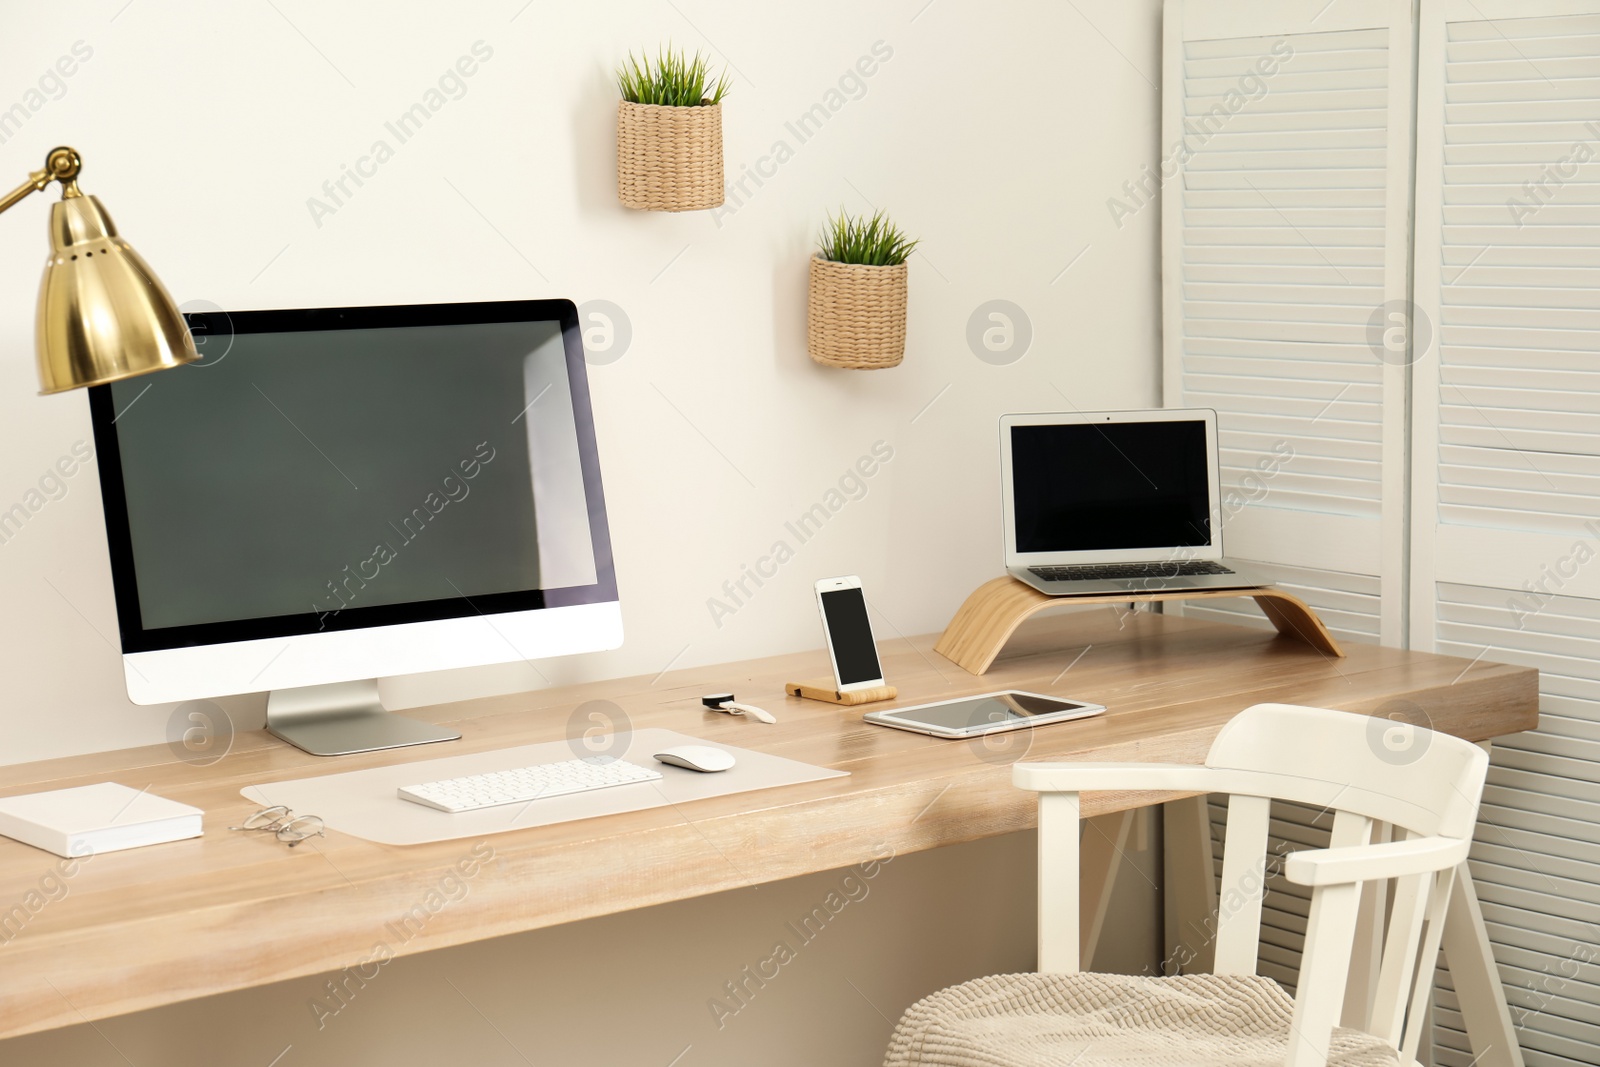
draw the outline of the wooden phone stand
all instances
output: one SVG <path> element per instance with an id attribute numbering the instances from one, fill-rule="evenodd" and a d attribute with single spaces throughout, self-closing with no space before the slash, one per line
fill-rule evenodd
<path id="1" fill-rule="evenodd" d="M 805 682 L 790 682 L 785 684 L 785 691 L 789 695 L 847 706 L 892 699 L 898 695 L 895 686 L 887 685 L 849 692 L 839 692 L 831 679 L 816 679 Z"/>
<path id="2" fill-rule="evenodd" d="M 1252 597 L 1280 634 L 1293 637 L 1330 656 L 1343 657 L 1344 653 L 1331 633 L 1308 605 L 1291 594 L 1275 588 L 1261 588 L 1049 596 L 1008 575 L 985 582 L 965 600 L 934 647 L 936 651 L 976 676 L 985 673 L 1021 623 L 1044 608 L 1081 605 Z"/>

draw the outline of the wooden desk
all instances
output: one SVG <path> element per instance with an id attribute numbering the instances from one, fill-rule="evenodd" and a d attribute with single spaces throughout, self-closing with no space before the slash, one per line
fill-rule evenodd
<path id="1" fill-rule="evenodd" d="M 191 767 L 160 746 L 0 768 L 0 790 L 8 794 L 110 779 L 199 806 L 206 811 L 204 838 L 91 858 L 57 884 L 55 856 L 0 839 L 0 1038 L 360 964 L 381 940 L 398 956 L 813 872 L 1029 828 L 1036 824 L 1035 797 L 1009 784 L 1014 758 L 1200 761 L 1223 722 L 1249 704 L 1278 700 L 1368 712 L 1399 698 L 1424 709 L 1437 728 L 1479 741 L 1537 725 L 1537 673 L 1530 669 L 1355 644 L 1341 661 L 1259 630 L 1171 617 L 1096 610 L 1030 621 L 987 675 L 974 678 L 931 651 L 935 635 L 884 643 L 886 669 L 904 704 L 1012 687 L 1090 698 L 1112 709 L 1102 718 L 1015 734 L 998 750 L 864 725 L 857 710 L 783 696 L 784 681 L 827 672 L 821 651 L 441 706 L 420 715 L 460 727 L 462 742 L 327 760 L 308 756 L 260 732 L 239 735 L 229 755 L 209 767 Z M 336 833 L 293 850 L 268 837 L 228 831 L 255 807 L 238 794 L 243 785 L 563 738 L 592 724 L 571 719 L 576 704 L 612 701 L 636 727 L 665 727 L 852 771 L 849 777 L 469 840 L 405 848 L 377 845 Z M 437 911 L 409 941 L 386 931 L 484 844 L 494 852 L 464 898 Z M 780 717 L 775 727 L 703 710 L 701 692 L 731 689 Z M 1087 818 L 1173 798 L 1160 794 L 1090 794 L 1083 807 Z"/>

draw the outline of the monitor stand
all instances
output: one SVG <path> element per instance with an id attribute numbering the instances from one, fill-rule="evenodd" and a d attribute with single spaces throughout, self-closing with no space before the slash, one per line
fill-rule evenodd
<path id="1" fill-rule="evenodd" d="M 388 712 L 381 703 L 376 679 L 277 690 L 268 694 L 266 726 L 270 733 L 308 753 L 319 756 L 344 755 L 460 739 L 461 735 L 455 730 Z"/>

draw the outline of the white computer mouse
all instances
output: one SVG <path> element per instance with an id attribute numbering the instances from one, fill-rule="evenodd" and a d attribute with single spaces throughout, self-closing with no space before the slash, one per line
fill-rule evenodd
<path id="1" fill-rule="evenodd" d="M 736 761 L 732 755 L 721 749 L 704 745 L 678 745 L 653 754 L 655 759 L 666 764 L 700 772 L 718 772 L 727 770 L 733 767 Z"/>

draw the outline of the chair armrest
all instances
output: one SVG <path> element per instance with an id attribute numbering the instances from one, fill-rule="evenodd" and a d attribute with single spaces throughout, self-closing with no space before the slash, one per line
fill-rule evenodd
<path id="1" fill-rule="evenodd" d="M 1036 792 L 1155 791 L 1209 792 L 1226 790 L 1226 786 L 1219 784 L 1219 777 L 1230 773 L 1201 765 L 1148 763 L 1053 762 L 1049 763 L 1018 763 L 1013 765 L 1013 785 Z"/>
<path id="2" fill-rule="evenodd" d="M 1398 841 L 1329 849 L 1303 850 L 1291 854 L 1285 859 L 1284 874 L 1289 881 L 1308 886 L 1337 885 L 1445 870 L 1457 866 L 1467 859 L 1472 839 L 1430 836 Z"/>

